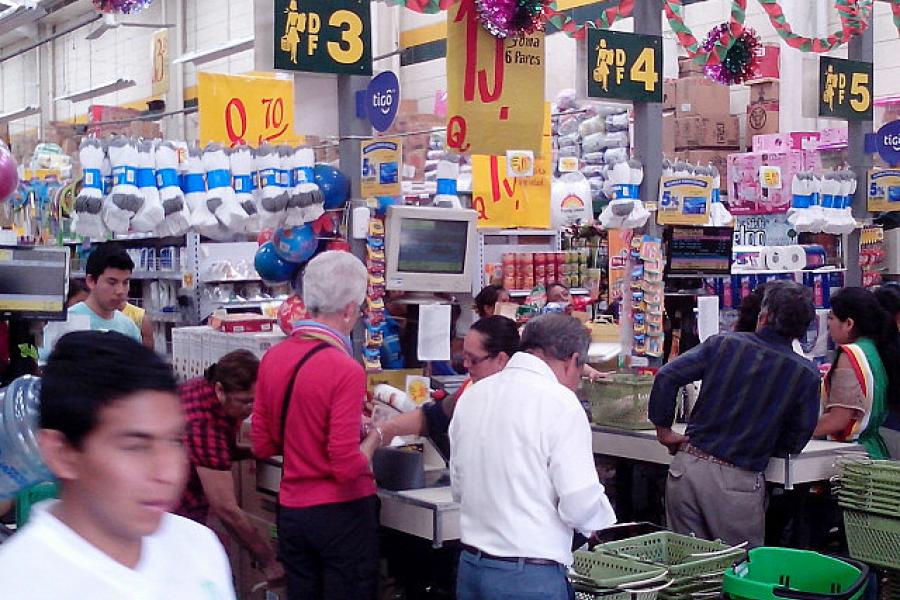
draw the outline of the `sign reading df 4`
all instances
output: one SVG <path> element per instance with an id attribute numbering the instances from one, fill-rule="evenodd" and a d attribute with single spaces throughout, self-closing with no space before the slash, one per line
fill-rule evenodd
<path id="1" fill-rule="evenodd" d="M 873 113 L 873 63 L 847 60 L 822 56 L 820 60 L 819 91 L 819 116 L 852 120 L 872 121 Z"/>
<path id="2" fill-rule="evenodd" d="M 274 0 L 274 65 L 276 69 L 311 72 L 358 75 L 372 75 L 371 13 L 369 0 Z"/>
<path id="3" fill-rule="evenodd" d="M 619 99 L 646 102 L 662 102 L 663 96 L 662 87 L 663 58 L 661 37 L 596 29 L 588 29 L 587 43 L 588 71 L 588 83 L 587 88 L 589 97 Z"/>

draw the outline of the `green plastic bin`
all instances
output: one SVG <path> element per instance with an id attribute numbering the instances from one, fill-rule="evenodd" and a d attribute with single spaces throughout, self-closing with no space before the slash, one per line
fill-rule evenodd
<path id="1" fill-rule="evenodd" d="M 583 551 L 575 551 L 572 567 L 576 574 L 589 580 L 595 586 L 606 588 L 612 588 L 626 586 L 639 586 L 663 580 L 668 572 L 666 568 L 599 552 Z"/>
<path id="2" fill-rule="evenodd" d="M 868 580 L 869 569 L 865 564 L 849 559 L 832 557 L 809 551 L 784 548 L 762 547 L 750 550 L 746 559 L 725 572 L 722 590 L 725 598 L 749 600 L 778 600 L 782 599 L 803 600 L 859 600 L 864 594 Z"/>
<path id="3" fill-rule="evenodd" d="M 670 577 L 676 581 L 673 587 L 678 587 L 679 583 L 693 583 L 692 579 L 712 574 L 719 575 L 745 555 L 745 549 L 731 547 L 720 542 L 710 541 L 666 531 L 598 545 L 594 551 L 600 551 L 628 558 L 634 558 L 663 566 L 668 569 Z"/>
<path id="4" fill-rule="evenodd" d="M 578 394 L 581 400 L 591 404 L 592 423 L 634 430 L 654 429 L 654 425 L 649 420 L 648 411 L 650 394 L 653 385 L 654 377 L 649 375 L 614 374 L 610 378 L 594 381 L 583 381 Z"/>
<path id="5" fill-rule="evenodd" d="M 900 570 L 900 518 L 888 516 L 862 511 L 844 509 L 845 530 L 850 554 L 855 558 L 874 565 L 896 570 Z"/>

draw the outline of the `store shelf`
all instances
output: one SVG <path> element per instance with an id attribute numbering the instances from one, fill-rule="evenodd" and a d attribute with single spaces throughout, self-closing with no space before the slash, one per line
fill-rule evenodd
<path id="1" fill-rule="evenodd" d="M 513 290 L 509 292 L 511 297 L 517 298 L 518 297 L 527 297 L 531 292 L 531 290 Z M 571 295 L 587 295 L 590 293 L 589 290 L 581 288 L 573 288 L 569 290 Z"/>
<path id="2" fill-rule="evenodd" d="M 825 267 L 811 270 L 804 269 L 802 270 L 779 271 L 773 270 L 747 270 L 733 271 L 731 275 L 766 275 L 789 274 L 807 273 L 818 274 L 823 274 L 843 272 L 848 270 L 844 268 Z"/>
<path id="3" fill-rule="evenodd" d="M 161 280 L 182 281 L 182 273 L 177 271 L 133 271 L 131 275 L 131 279 L 138 280 Z M 85 271 L 70 271 L 70 277 L 83 279 L 86 275 Z"/>
<path id="4" fill-rule="evenodd" d="M 201 278 L 198 283 L 205 284 L 212 284 L 235 283 L 247 283 L 262 282 L 262 279 L 258 276 L 254 277 L 240 278 Z"/>
<path id="5" fill-rule="evenodd" d="M 180 312 L 160 311 L 156 311 L 146 310 L 146 316 L 155 322 L 174 323 L 182 323 L 183 318 Z"/>

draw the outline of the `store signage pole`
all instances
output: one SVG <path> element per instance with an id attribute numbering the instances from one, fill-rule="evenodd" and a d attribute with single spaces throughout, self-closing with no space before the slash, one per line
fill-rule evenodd
<path id="1" fill-rule="evenodd" d="M 662 171 L 662 103 L 634 101 L 634 157 L 641 161 L 644 171 L 644 181 L 641 187 L 642 199 L 646 205 L 656 204 L 658 197 L 658 186 Z M 634 4 L 634 33 L 662 36 L 662 0 L 643 0 Z M 659 236 L 661 229 L 657 224 L 655 216 L 648 221 L 647 230 L 652 235 Z"/>
<path id="2" fill-rule="evenodd" d="M 872 133 L 873 125 L 872 120 L 850 120 L 848 124 L 848 160 L 859 182 L 852 206 L 852 213 L 855 218 L 860 219 L 867 217 L 867 175 L 873 164 L 872 157 L 865 149 L 865 136 Z M 862 282 L 862 272 L 859 260 L 860 229 L 856 229 L 848 237 L 847 247 L 844 252 L 847 261 L 846 286 L 860 286 Z M 850 39 L 848 46 L 848 59 L 872 63 L 874 55 L 873 27 Z"/>

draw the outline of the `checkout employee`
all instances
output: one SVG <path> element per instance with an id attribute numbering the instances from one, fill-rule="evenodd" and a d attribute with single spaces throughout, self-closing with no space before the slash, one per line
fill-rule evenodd
<path id="1" fill-rule="evenodd" d="M 464 364 L 469 373 L 469 377 L 454 395 L 442 401 L 427 404 L 421 408 L 393 418 L 379 425 L 385 445 L 394 437 L 408 435 L 424 435 L 433 439 L 445 456 L 449 456 L 449 443 L 447 435 L 451 418 L 458 398 L 473 383 L 497 373 L 505 367 L 511 356 L 517 352 L 520 340 L 516 323 L 508 318 L 496 315 L 491 315 L 476 321 L 470 328 L 464 340 L 463 349 Z"/>

